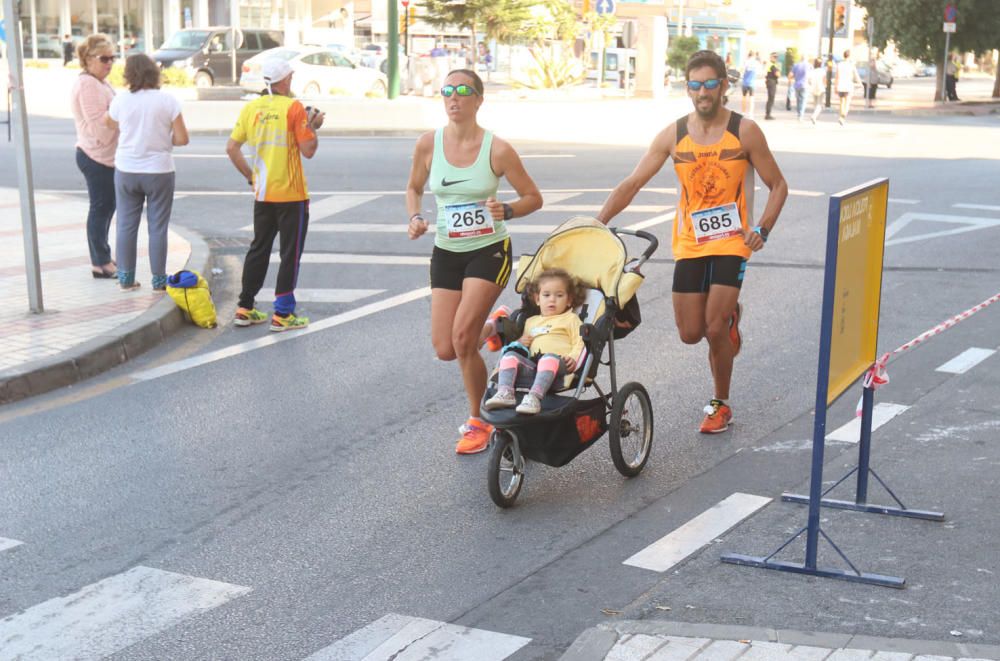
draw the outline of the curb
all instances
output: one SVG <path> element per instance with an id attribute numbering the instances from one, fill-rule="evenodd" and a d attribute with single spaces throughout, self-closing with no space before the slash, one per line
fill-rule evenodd
<path id="1" fill-rule="evenodd" d="M 602 661 L 621 637 L 630 634 L 705 638 L 720 640 L 772 642 L 798 646 L 809 646 L 836 649 L 853 649 L 910 654 L 915 656 L 926 655 L 1000 660 L 1000 646 L 994 645 L 946 641 L 930 641 L 900 638 L 887 638 L 864 635 L 812 632 L 743 626 L 663 621 L 623 620 L 618 622 L 602 624 L 582 632 L 561 657 L 559 661 Z"/>
<path id="2" fill-rule="evenodd" d="M 167 295 L 140 315 L 105 335 L 96 337 L 56 356 L 32 362 L 20 367 L 0 372 L 0 405 L 14 402 L 88 379 L 125 362 L 156 346 L 186 323 L 182 311 Z M 197 234 L 176 225 L 171 228 L 191 244 L 191 252 L 185 267 L 203 271 L 208 266 L 211 254 L 208 244 Z"/>

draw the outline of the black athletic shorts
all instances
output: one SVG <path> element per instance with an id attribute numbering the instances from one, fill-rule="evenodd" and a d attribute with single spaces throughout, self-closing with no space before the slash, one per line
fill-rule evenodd
<path id="1" fill-rule="evenodd" d="M 453 252 L 434 246 L 430 267 L 431 287 L 461 291 L 464 278 L 477 278 L 493 282 L 504 289 L 511 274 L 512 262 L 510 237 L 501 241 L 479 249 L 467 252 Z"/>
<path id="2" fill-rule="evenodd" d="M 743 281 L 747 260 L 740 256 L 728 255 L 720 255 L 676 260 L 673 279 L 673 292 L 682 293 L 707 293 L 712 284 L 725 285 L 741 288 Z"/>
<path id="3" fill-rule="evenodd" d="M 751 86 L 741 86 L 743 96 L 753 96 L 754 94 L 754 88 Z"/>

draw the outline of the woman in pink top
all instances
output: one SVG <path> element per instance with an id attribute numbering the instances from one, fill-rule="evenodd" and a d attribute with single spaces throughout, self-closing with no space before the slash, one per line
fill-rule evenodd
<path id="1" fill-rule="evenodd" d="M 86 181 L 90 203 L 87 221 L 87 233 L 93 278 L 117 278 L 117 269 L 112 259 L 108 236 L 111 220 L 116 208 L 114 177 L 114 157 L 118 141 L 118 129 L 107 126 L 104 120 L 115 93 L 106 80 L 111 71 L 115 59 L 114 46 L 106 35 L 96 34 L 88 37 L 77 48 L 77 55 L 82 71 L 72 88 L 71 101 L 77 136 L 76 149 L 76 162 Z"/>

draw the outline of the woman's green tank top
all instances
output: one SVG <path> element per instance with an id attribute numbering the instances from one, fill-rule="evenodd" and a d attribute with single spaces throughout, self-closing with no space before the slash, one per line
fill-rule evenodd
<path id="1" fill-rule="evenodd" d="M 437 247 L 453 252 L 467 252 L 479 249 L 504 240 L 509 236 L 505 221 L 493 221 L 485 206 L 486 199 L 497 195 L 499 179 L 491 168 L 490 158 L 493 135 L 489 130 L 484 132 L 481 149 L 474 164 L 465 168 L 454 167 L 447 160 L 443 152 L 443 128 L 435 131 L 435 141 L 430 173 L 430 190 L 435 196 L 438 208 L 435 243 Z"/>

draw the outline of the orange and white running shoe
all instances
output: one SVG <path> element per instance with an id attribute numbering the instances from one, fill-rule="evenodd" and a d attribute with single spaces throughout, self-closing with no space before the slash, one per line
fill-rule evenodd
<path id="1" fill-rule="evenodd" d="M 470 417 L 459 429 L 462 434 L 456 446 L 456 453 L 461 454 L 474 454 L 482 452 L 486 450 L 489 444 L 490 436 L 493 430 L 493 426 Z"/>
<path id="2" fill-rule="evenodd" d="M 712 399 L 709 404 L 704 410 L 706 416 L 700 426 L 700 432 L 708 434 L 719 433 L 726 431 L 733 419 L 732 409 L 722 401 L 718 399 Z"/>
<path id="3" fill-rule="evenodd" d="M 740 353 L 742 342 L 741 334 L 739 329 L 739 325 L 742 313 L 742 305 L 738 302 L 731 316 L 729 323 L 729 331 L 730 339 L 734 347 L 734 357 Z"/>

